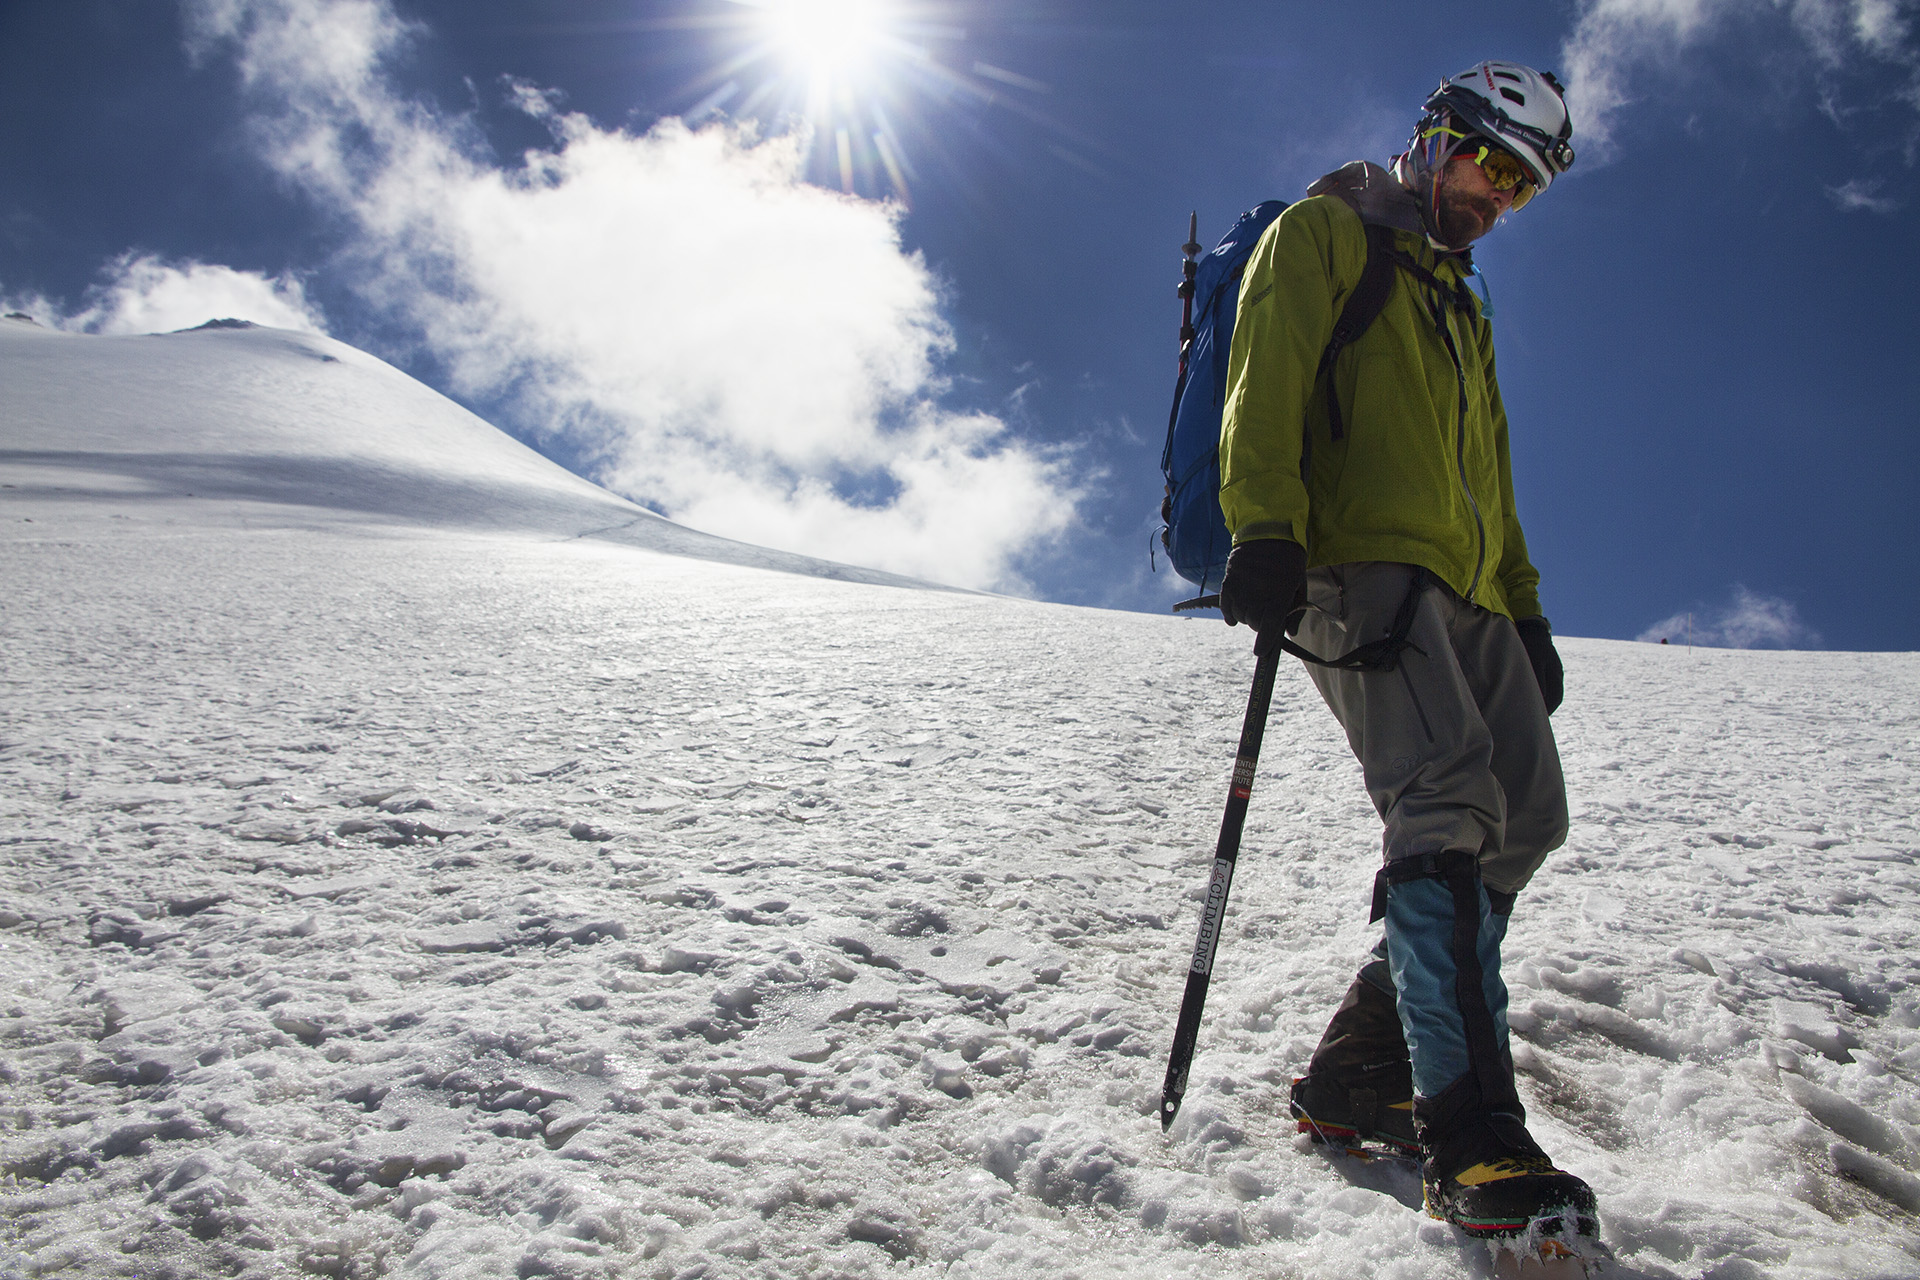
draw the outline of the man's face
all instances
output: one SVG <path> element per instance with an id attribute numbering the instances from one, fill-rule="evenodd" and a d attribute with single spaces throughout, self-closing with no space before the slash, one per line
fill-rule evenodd
<path id="1" fill-rule="evenodd" d="M 1451 248 L 1462 248 L 1485 235 L 1511 206 L 1517 189 L 1503 191 L 1495 189 L 1471 153 L 1452 157 L 1436 178 L 1436 203 L 1440 237 Z"/>

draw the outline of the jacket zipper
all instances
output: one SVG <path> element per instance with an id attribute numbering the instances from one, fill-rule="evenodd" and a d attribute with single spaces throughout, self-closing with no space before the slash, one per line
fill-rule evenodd
<path id="1" fill-rule="evenodd" d="M 1477 543 L 1476 563 L 1466 599 L 1473 603 L 1484 569 L 1486 542 L 1484 520 L 1476 498 L 1471 489 L 1464 461 L 1465 423 L 1469 407 L 1468 391 L 1462 363 L 1450 328 L 1444 302 L 1439 303 L 1430 295 L 1428 302 L 1428 310 L 1448 351 L 1455 370 L 1458 389 L 1456 444 L 1456 464 L 1457 474 L 1475 520 Z"/>

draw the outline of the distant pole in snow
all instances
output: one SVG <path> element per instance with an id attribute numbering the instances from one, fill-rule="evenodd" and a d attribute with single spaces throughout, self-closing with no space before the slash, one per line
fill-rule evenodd
<path id="1" fill-rule="evenodd" d="M 1256 645 L 1256 666 L 1219 836 L 1163 1088 L 1160 1115 L 1163 1132 L 1171 1127 L 1183 1100 L 1239 848 L 1282 648 L 1262 637 Z"/>

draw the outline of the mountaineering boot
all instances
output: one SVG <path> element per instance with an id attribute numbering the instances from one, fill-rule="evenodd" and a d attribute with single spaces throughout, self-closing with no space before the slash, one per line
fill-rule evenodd
<path id="1" fill-rule="evenodd" d="M 1386 961 L 1375 960 L 1360 971 L 1329 1024 L 1305 1074 L 1294 1082 L 1290 1109 L 1300 1131 L 1309 1134 L 1315 1142 L 1336 1145 L 1379 1144 L 1399 1154 L 1419 1156 L 1419 1143 L 1414 1129 L 1412 1071 Z"/>
<path id="2" fill-rule="evenodd" d="M 1423 1192 L 1428 1215 L 1456 1225 L 1472 1236 L 1497 1242 L 1519 1236 L 1570 1241 L 1598 1237 L 1597 1203 L 1591 1188 L 1581 1179 L 1558 1169 L 1528 1133 L 1516 1098 L 1497 1110 L 1484 1105 L 1472 1075 L 1462 1077 L 1435 1098 L 1416 1098 L 1413 1113 L 1424 1151 Z"/>

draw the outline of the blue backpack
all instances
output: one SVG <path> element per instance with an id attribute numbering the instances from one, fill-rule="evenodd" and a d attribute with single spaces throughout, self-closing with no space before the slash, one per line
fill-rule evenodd
<path id="1" fill-rule="evenodd" d="M 1257 241 L 1288 205 L 1273 199 L 1244 212 L 1214 249 L 1196 263 L 1192 258 L 1201 247 L 1190 238 L 1181 296 L 1191 302 L 1190 320 L 1183 325 L 1180 369 L 1161 466 L 1166 482 L 1161 539 L 1176 572 L 1205 592 L 1219 590 L 1232 540 L 1219 504 L 1219 441 L 1230 350 L 1242 275 Z M 1384 308 L 1394 280 L 1390 231 L 1369 225 L 1367 266 L 1341 314 L 1319 365 L 1319 376 L 1327 374 L 1341 349 L 1359 337 Z M 1330 403 L 1334 439 L 1343 435 L 1338 404 Z"/>

